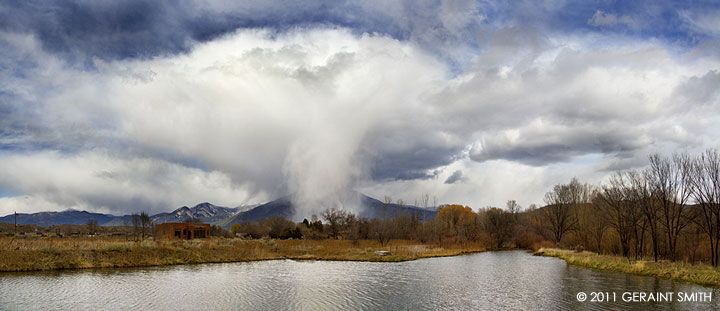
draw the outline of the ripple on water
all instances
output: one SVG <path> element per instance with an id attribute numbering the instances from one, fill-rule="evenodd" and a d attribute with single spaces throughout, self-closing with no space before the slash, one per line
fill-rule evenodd
<path id="1" fill-rule="evenodd" d="M 288 260 L 130 269 L 0 274 L 0 310 L 97 310 L 101 309 L 186 310 L 335 310 L 339 309 L 448 310 L 495 310 L 499 309 L 582 310 L 644 310 L 650 308 L 664 310 L 710 310 L 720 307 L 717 299 L 711 304 L 637 304 L 619 303 L 613 304 L 579 303 L 574 296 L 580 291 L 604 291 L 620 293 L 624 291 L 709 291 L 699 286 L 654 278 L 585 269 L 567 265 L 560 259 L 533 256 L 521 251 L 502 251 L 452 257 L 432 258 L 400 263 L 299 261 Z"/>

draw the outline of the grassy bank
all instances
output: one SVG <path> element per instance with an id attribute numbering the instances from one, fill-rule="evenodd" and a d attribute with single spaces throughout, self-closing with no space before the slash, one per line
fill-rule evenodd
<path id="1" fill-rule="evenodd" d="M 577 252 L 570 250 L 565 250 L 550 248 L 541 248 L 535 253 L 538 255 L 561 258 L 570 264 L 597 269 L 615 271 L 648 276 L 655 276 L 675 280 L 689 282 L 705 286 L 720 287 L 720 270 L 706 264 L 693 264 L 682 262 L 677 262 L 661 261 L 659 262 L 639 260 L 635 262 L 630 262 L 624 257 L 608 255 L 601 255 L 590 252 Z"/>
<path id="2" fill-rule="evenodd" d="M 184 264 L 251 261 L 281 259 L 369 261 L 394 262 L 411 260 L 428 257 L 449 256 L 484 251 L 484 247 L 476 244 L 435 246 L 425 245 L 415 241 L 394 240 L 382 248 L 377 241 L 361 240 L 356 244 L 346 240 L 271 240 L 213 239 L 185 241 L 151 241 L 135 242 L 122 239 L 81 237 L 77 238 L 34 238 L 30 239 L 4 237 L 0 239 L 0 271 L 28 271 L 89 268 L 132 267 Z M 388 250 L 390 255 L 382 256 L 374 254 L 376 250 Z"/>

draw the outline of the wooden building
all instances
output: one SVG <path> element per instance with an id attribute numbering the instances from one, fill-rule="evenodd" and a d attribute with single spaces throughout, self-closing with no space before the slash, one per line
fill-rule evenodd
<path id="1" fill-rule="evenodd" d="M 156 239 L 188 239 L 186 240 L 201 238 L 206 238 L 210 237 L 210 224 L 192 223 L 164 223 L 156 225 Z"/>

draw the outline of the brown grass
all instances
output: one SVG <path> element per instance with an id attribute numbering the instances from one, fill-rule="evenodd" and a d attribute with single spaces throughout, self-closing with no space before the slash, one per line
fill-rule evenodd
<path id="1" fill-rule="evenodd" d="M 581 252 L 551 248 L 542 248 L 535 253 L 538 255 L 554 257 L 563 259 L 570 264 L 596 269 L 622 272 L 640 275 L 652 276 L 693 283 L 705 286 L 720 287 L 720 270 L 709 265 L 700 263 L 694 264 L 683 262 L 677 262 L 663 261 L 657 262 L 640 260 L 632 262 L 621 256 L 603 255 L 585 251 Z"/>
<path id="2" fill-rule="evenodd" d="M 279 259 L 372 261 L 395 262 L 428 257 L 449 256 L 482 251 L 486 249 L 478 244 L 434 246 L 422 244 L 416 241 L 394 240 L 384 247 L 380 247 L 378 241 L 362 240 L 356 244 L 346 240 L 258 240 L 224 239 L 219 238 L 187 241 L 154 241 L 148 240 L 141 242 L 127 241 L 123 238 L 95 238 L 85 237 L 63 238 L 19 238 L 1 237 L 0 242 L 0 271 L 24 271 L 68 269 L 152 266 L 217 262 L 232 262 Z M 384 256 L 374 255 L 375 250 L 390 250 L 390 255 Z"/>

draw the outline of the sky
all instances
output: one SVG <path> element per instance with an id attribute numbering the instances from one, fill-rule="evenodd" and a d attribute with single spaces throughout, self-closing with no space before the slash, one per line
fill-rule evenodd
<path id="1" fill-rule="evenodd" d="M 543 203 L 543 196 L 552 186 L 575 178 L 597 185 L 615 171 L 645 167 L 649 154 L 696 153 L 720 146 L 720 3 L 713 1 L 238 1 L 214 0 L 140 1 L 81 0 L 73 1 L 0 1 L 0 214 L 76 209 L 120 215 L 140 211 L 158 213 L 207 201 L 224 207 L 260 203 L 290 194 L 303 209 L 337 201 L 351 189 L 381 199 L 388 196 L 411 204 L 426 194 L 442 203 L 458 203 L 474 207 L 501 206 L 511 199 L 523 206 Z"/>

